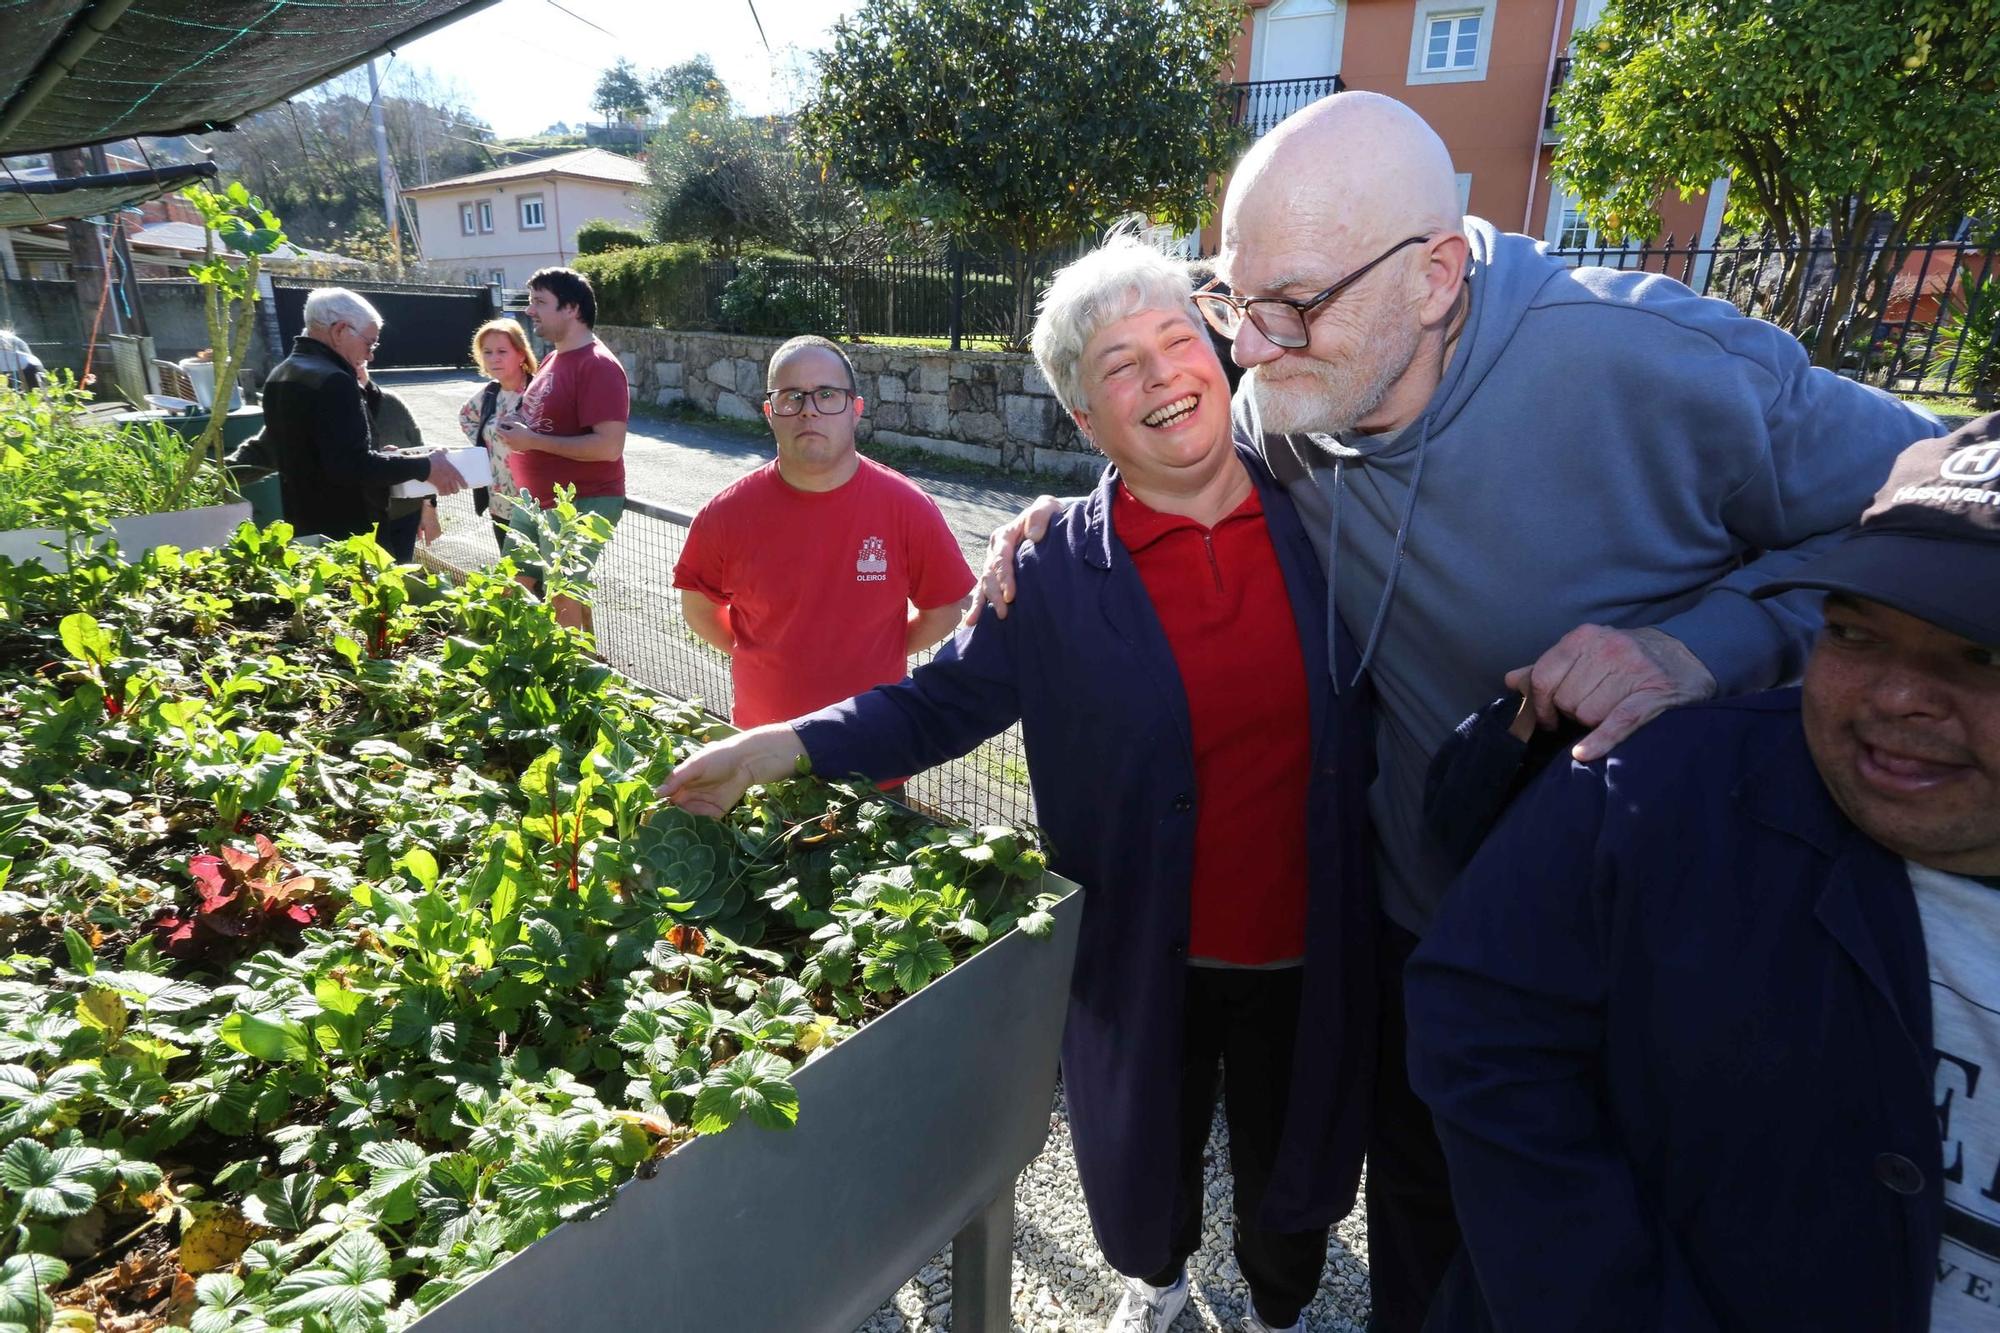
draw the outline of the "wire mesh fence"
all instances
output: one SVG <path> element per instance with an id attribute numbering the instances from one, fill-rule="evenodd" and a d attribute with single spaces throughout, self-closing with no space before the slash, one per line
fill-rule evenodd
<path id="1" fill-rule="evenodd" d="M 640 684 L 674 697 L 695 701 L 718 718 L 727 719 L 732 698 L 728 657 L 699 638 L 683 618 L 672 576 L 692 516 L 682 510 L 637 498 L 628 498 L 626 511 L 596 569 L 593 620 L 600 656 Z M 940 817 L 969 824 L 1025 825 L 1035 822 L 1020 731 L 1014 726 L 968 755 L 909 778 L 901 798 Z M 428 561 L 452 573 L 496 563 L 500 553 L 487 521 L 474 515 L 469 495 L 462 493 L 439 502 L 447 536 L 427 552 Z M 936 651 L 928 649 L 918 660 L 927 661 Z"/>

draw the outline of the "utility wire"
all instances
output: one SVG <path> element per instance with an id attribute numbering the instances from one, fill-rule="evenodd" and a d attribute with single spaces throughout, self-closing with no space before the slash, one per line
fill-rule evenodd
<path id="1" fill-rule="evenodd" d="M 555 0 L 545 0 L 551 7 L 568 16 L 614 39 L 622 42 L 624 39 L 599 24 L 580 15 L 562 5 Z"/>
<path id="2" fill-rule="evenodd" d="M 755 0 L 745 0 L 748 6 L 759 34 L 760 39 L 768 54 L 773 54 L 756 8 Z"/>

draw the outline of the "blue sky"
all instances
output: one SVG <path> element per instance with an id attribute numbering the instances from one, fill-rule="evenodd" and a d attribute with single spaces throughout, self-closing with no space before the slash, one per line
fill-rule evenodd
<path id="1" fill-rule="evenodd" d="M 560 120 L 574 125 L 594 118 L 588 106 L 598 73 L 623 55 L 642 69 L 663 67 L 706 52 L 744 110 L 759 112 L 790 110 L 802 92 L 806 54 L 826 44 L 834 21 L 858 6 L 859 0 L 755 0 L 771 50 L 761 43 L 748 0 L 561 0 L 561 9 L 549 0 L 503 0 L 397 52 L 396 63 L 421 66 L 455 86 L 471 110 L 503 135 L 530 134 Z"/>

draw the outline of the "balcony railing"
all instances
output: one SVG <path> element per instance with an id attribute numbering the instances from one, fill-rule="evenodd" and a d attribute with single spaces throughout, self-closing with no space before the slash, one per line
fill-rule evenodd
<path id="1" fill-rule="evenodd" d="M 1555 134 L 1557 130 L 1557 115 L 1554 99 L 1568 77 L 1572 62 L 1572 57 L 1567 54 L 1557 57 L 1553 69 L 1545 111 L 1544 130 L 1545 136 Z"/>
<path id="2" fill-rule="evenodd" d="M 1249 128 L 1253 137 L 1261 137 L 1290 115 L 1319 99 L 1344 90 L 1345 86 L 1340 76 L 1336 73 L 1318 77 L 1233 83 L 1229 86 L 1234 95 L 1234 122 Z"/>

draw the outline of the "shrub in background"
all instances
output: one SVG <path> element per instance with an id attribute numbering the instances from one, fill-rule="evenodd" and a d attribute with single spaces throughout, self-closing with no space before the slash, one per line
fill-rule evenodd
<path id="1" fill-rule="evenodd" d="M 608 253 L 621 250 L 647 247 L 648 239 L 644 233 L 635 227 L 605 219 L 593 219 L 582 224 L 577 230 L 576 243 L 578 254 L 584 256 Z"/>
<path id="2" fill-rule="evenodd" d="M 807 272 L 779 270 L 763 259 L 747 259 L 741 263 L 735 276 L 724 286 L 718 304 L 723 326 L 730 332 L 782 336 L 811 332 L 837 336 L 844 330 L 845 322 L 840 294 L 832 284 Z"/>
<path id="3" fill-rule="evenodd" d="M 644 246 L 579 257 L 574 266 L 589 278 L 596 293 L 599 324 L 702 330 L 715 328 L 706 285 L 705 256 L 700 246 L 690 242 Z"/>
<path id="4" fill-rule="evenodd" d="M 1952 389 L 1971 393 L 1977 406 L 1990 406 L 2000 394 L 2000 347 L 1995 346 L 2000 334 L 2000 277 L 1989 277 L 1974 287 L 1964 283 L 1948 302 L 1941 334 L 1933 348 L 1928 371 L 1941 379 L 1949 373 Z"/>

